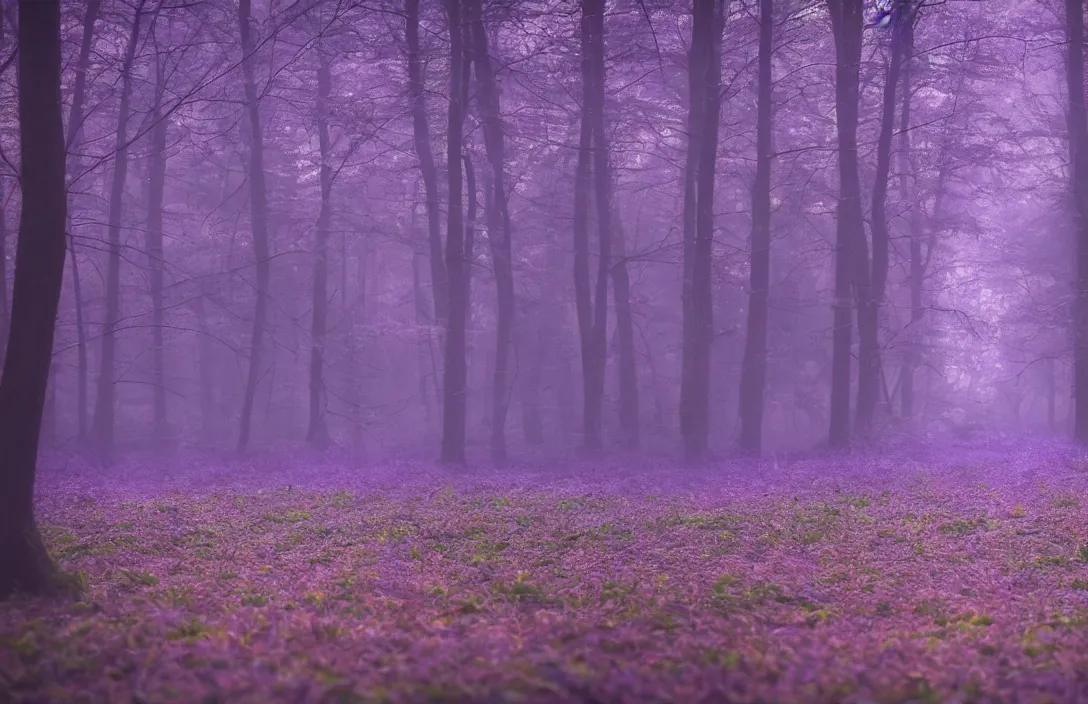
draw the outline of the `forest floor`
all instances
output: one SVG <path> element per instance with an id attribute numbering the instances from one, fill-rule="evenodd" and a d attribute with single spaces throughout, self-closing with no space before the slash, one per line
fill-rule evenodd
<path id="1" fill-rule="evenodd" d="M 86 585 L 78 601 L 17 601 L 0 605 L 0 702 L 377 702 L 381 701 L 760 702 L 1088 702 L 1088 463 L 1067 448 L 1012 446 L 930 452 L 913 460 L 856 456 L 787 466 L 740 464 L 693 472 L 662 468 L 454 473 L 406 466 L 364 471 L 333 467 L 123 467 L 103 473 L 88 469 L 45 472 L 39 486 L 42 532 L 58 564 Z"/>

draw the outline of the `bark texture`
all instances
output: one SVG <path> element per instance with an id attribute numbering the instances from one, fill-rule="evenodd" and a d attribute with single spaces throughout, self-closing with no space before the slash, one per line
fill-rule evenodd
<path id="1" fill-rule="evenodd" d="M 1086 112 L 1084 85 L 1084 0 L 1066 0 L 1067 62 L 1068 128 L 1072 168 L 1072 188 L 1075 205 L 1076 227 L 1076 285 L 1074 336 L 1074 438 L 1081 443 L 1088 443 L 1088 116 Z"/>
<path id="2" fill-rule="evenodd" d="M 62 285 L 66 243 L 65 135 L 62 122 L 60 0 L 21 0 L 19 4 L 18 113 L 20 126 L 22 206 L 16 255 L 9 344 L 0 381 L 0 600 L 18 591 L 40 594 L 51 592 L 55 586 L 54 569 L 35 522 L 33 499 L 38 445 L 53 348 L 54 330 Z"/>

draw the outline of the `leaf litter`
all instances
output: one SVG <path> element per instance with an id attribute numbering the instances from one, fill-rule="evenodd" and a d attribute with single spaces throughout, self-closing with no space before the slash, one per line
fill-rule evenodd
<path id="1" fill-rule="evenodd" d="M 1088 702 L 1088 470 L 1070 448 L 1035 445 L 964 450 L 908 460 L 859 456 L 783 464 L 736 463 L 694 472 L 652 466 L 461 471 L 407 465 L 365 470 L 312 462 L 306 469 L 119 467 L 113 476 L 88 468 L 46 472 L 39 485 L 39 518 L 46 541 L 59 566 L 86 586 L 80 600 L 14 601 L 0 606 L 0 701 L 23 702 L 544 702 Z"/>

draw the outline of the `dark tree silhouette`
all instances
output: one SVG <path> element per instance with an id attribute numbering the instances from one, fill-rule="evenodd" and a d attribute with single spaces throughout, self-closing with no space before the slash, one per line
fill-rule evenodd
<path id="1" fill-rule="evenodd" d="M 582 128 L 578 168 L 579 190 L 586 189 L 576 204 L 577 217 L 585 220 L 577 225 L 586 230 L 576 232 L 576 285 L 585 299 L 580 310 L 585 319 L 580 321 L 582 335 L 585 420 L 585 449 L 594 454 L 602 449 L 602 404 L 604 395 L 607 354 L 607 293 L 612 250 L 611 174 L 605 129 L 604 2 L 600 0 L 583 0 L 581 21 L 583 101 L 581 114 Z M 590 294 L 588 218 L 591 179 L 597 212 L 598 242 L 598 258 L 597 277 L 594 289 Z"/>
<path id="2" fill-rule="evenodd" d="M 330 437 L 325 417 L 326 390 L 324 376 L 328 310 L 328 257 L 330 229 L 332 180 L 331 149 L 328 114 L 328 105 L 332 88 L 332 73 L 328 57 L 323 45 L 319 43 L 318 54 L 316 110 L 316 119 L 321 163 L 319 168 L 320 206 L 316 231 L 314 258 L 313 308 L 311 324 L 311 345 L 309 387 L 309 420 L 307 442 L 317 449 L 326 449 L 330 444 Z"/>
<path id="3" fill-rule="evenodd" d="M 1066 0 L 1068 121 L 1068 135 L 1072 168 L 1072 191 L 1075 204 L 1076 244 L 1076 289 L 1074 335 L 1074 387 L 1075 401 L 1074 436 L 1080 443 L 1088 443 L 1088 117 L 1085 100 L 1084 81 L 1084 0 Z"/>
<path id="4" fill-rule="evenodd" d="M 852 331 L 851 308 L 851 284 L 857 292 L 859 311 L 868 311 L 869 283 L 869 260 L 864 231 L 857 143 L 859 96 L 859 74 L 862 48 L 863 10 L 861 0 L 827 0 L 833 31 L 836 55 L 835 90 L 840 189 L 836 221 L 834 317 L 829 445 L 836 449 L 846 447 L 850 438 L 850 388 Z M 863 339 L 859 365 L 865 365 L 870 350 Z M 862 334 L 875 333 L 875 329 L 866 328 Z M 859 390 L 859 398 L 869 391 Z M 859 329 L 863 327 L 863 321 L 859 320 Z"/>
<path id="5" fill-rule="evenodd" d="M 589 198 L 592 169 L 592 123 L 590 111 L 593 100 L 593 66 L 590 49 L 592 42 L 592 14 L 597 4 L 588 0 L 583 2 L 580 28 L 581 48 L 582 106 L 580 118 L 580 136 L 574 184 L 573 223 L 574 260 L 573 265 L 575 302 L 578 325 L 583 379 L 583 449 L 590 453 L 599 452 L 602 444 L 602 408 L 603 378 L 598 382 L 596 351 L 594 343 L 594 308 L 590 272 L 589 225 Z"/>
<path id="6" fill-rule="evenodd" d="M 505 138 L 502 124 L 498 89 L 480 0 L 465 0 L 465 41 L 470 43 L 478 89 L 478 104 L 482 120 L 486 155 L 491 168 L 490 181 L 492 194 L 486 214 L 488 235 L 497 291 L 496 342 L 492 392 L 492 416 L 490 444 L 491 460 L 501 466 L 507 459 L 505 428 L 508 406 L 508 395 L 511 382 L 510 353 L 512 348 L 515 320 L 516 303 L 512 263 L 511 222 L 507 200 L 505 168 Z"/>
<path id="7" fill-rule="evenodd" d="M 18 109 L 20 126 L 22 207 L 16 257 L 10 334 L 0 387 L 0 598 L 6 598 L 17 590 L 43 594 L 52 588 L 53 567 L 36 525 L 33 504 L 38 444 L 52 354 L 55 324 L 62 284 L 66 246 L 65 141 L 62 119 L 60 12 L 60 0 L 21 0 L 19 4 Z"/>
<path id="8" fill-rule="evenodd" d="M 96 387 L 95 408 L 92 431 L 94 445 L 101 458 L 108 461 L 112 458 L 115 440 L 116 395 L 115 374 L 117 342 L 116 330 L 121 321 L 122 218 L 129 157 L 129 140 L 128 125 L 131 112 L 131 100 L 133 89 L 133 66 L 139 42 L 141 23 L 146 2 L 141 0 L 136 5 L 121 71 L 122 85 L 115 137 L 115 154 L 108 209 L 108 249 L 105 306 L 105 329 L 102 339 L 99 375 Z"/>
<path id="9" fill-rule="evenodd" d="M 70 190 L 81 174 L 82 164 L 80 149 L 85 118 L 84 107 L 87 85 L 86 80 L 94 37 L 94 27 L 100 12 L 101 0 L 88 0 L 84 9 L 83 28 L 71 103 L 66 130 L 66 143 L 69 156 L 67 163 L 67 185 Z M 81 442 L 86 439 L 88 428 L 88 406 L 89 366 L 87 348 L 87 339 L 82 290 L 76 241 L 69 222 L 69 246 L 71 257 L 71 279 L 75 311 L 77 342 L 77 402 L 78 438 Z"/>
<path id="10" fill-rule="evenodd" d="M 770 277 L 772 130 L 772 102 L 773 0 L 760 0 L 760 21 L 758 59 L 756 170 L 752 192 L 752 226 L 750 246 L 750 265 L 746 344 L 743 358 L 740 385 L 740 414 L 741 428 L 739 444 L 742 451 L 758 455 L 761 450 L 767 365 L 768 301 Z"/>
<path id="11" fill-rule="evenodd" d="M 238 448 L 239 453 L 245 451 L 249 443 L 256 392 L 260 379 L 261 352 L 268 316 L 270 277 L 270 257 L 268 200 L 264 156 L 263 126 L 255 74 L 255 41 L 251 24 L 251 0 L 240 0 L 238 12 L 239 30 L 242 55 L 242 71 L 249 141 L 249 159 L 248 168 L 252 237 L 256 268 L 255 303 L 246 384 L 241 415 Z"/>
<path id="12" fill-rule="evenodd" d="M 160 447 L 167 439 L 167 386 L 165 356 L 165 312 L 164 297 L 165 271 L 163 218 L 167 171 L 167 149 L 168 121 L 161 115 L 167 87 L 164 61 L 157 53 L 153 68 L 156 78 L 151 114 L 148 210 L 145 240 L 150 274 L 150 289 L 152 309 L 152 364 L 154 385 L 153 392 L 153 418 L 154 436 Z"/>
<path id="13" fill-rule="evenodd" d="M 876 158 L 876 173 L 874 178 L 871 205 L 872 258 L 870 280 L 871 286 L 867 310 L 863 312 L 859 306 L 859 331 L 865 346 L 859 373 L 859 381 L 856 417 L 856 431 L 862 435 L 871 433 L 881 386 L 882 366 L 879 338 L 880 308 L 884 301 L 888 279 L 890 239 L 887 209 L 887 195 L 890 178 L 896 106 L 896 91 L 899 85 L 903 60 L 903 49 L 908 29 L 913 21 L 910 2 L 901 2 L 891 36 L 889 57 L 882 97 L 881 116 Z"/>
<path id="14" fill-rule="evenodd" d="M 465 236 L 463 207 L 462 158 L 464 107 L 463 42 L 467 33 L 463 25 L 461 0 L 446 0 L 446 8 L 449 20 L 451 49 L 448 118 L 447 156 L 449 195 L 445 256 L 449 287 L 449 314 L 445 344 L 445 361 L 443 381 L 443 427 L 440 460 L 447 463 L 460 464 L 465 462 L 467 386 L 466 333 L 468 307 L 466 277 Z"/>
<path id="15" fill-rule="evenodd" d="M 711 265 L 714 221 L 713 207 L 721 99 L 721 70 L 720 47 L 725 18 L 724 2 L 720 0 L 696 0 L 693 6 L 692 35 L 689 69 L 690 92 L 688 153 L 685 177 L 684 213 L 683 348 L 681 378 L 680 421 L 685 461 L 692 464 L 706 458 L 709 436 L 709 399 L 711 346 L 713 341 L 712 269 Z"/>
<path id="16" fill-rule="evenodd" d="M 429 124 L 426 105 L 420 43 L 420 0 L 406 0 L 405 7 L 408 80 L 408 91 L 412 104 L 413 142 L 425 191 L 428 233 L 429 260 L 432 283 L 433 315 L 438 322 L 445 322 L 448 310 L 447 275 L 443 257 L 440 224 L 440 207 L 438 191 L 438 173 L 431 145 Z"/>
<path id="17" fill-rule="evenodd" d="M 922 304 L 923 266 L 921 233 L 922 227 L 921 219 L 922 213 L 914 195 L 918 192 L 918 177 L 913 165 L 911 138 L 912 79 L 914 64 L 914 29 L 917 18 L 916 12 L 903 29 L 903 64 L 900 95 L 901 104 L 900 125 L 899 171 L 900 197 L 903 206 L 907 211 L 906 218 L 909 230 L 909 243 L 908 286 L 910 306 L 910 316 L 907 335 L 907 348 L 900 376 L 900 415 L 905 420 L 910 420 L 914 413 L 915 388 L 914 374 L 919 362 L 919 330 L 924 311 Z"/>
<path id="18" fill-rule="evenodd" d="M 0 364 L 2 364 L 3 351 L 6 347 L 9 322 L 9 306 L 7 284 L 7 227 L 5 207 L 5 193 L 4 182 L 0 178 Z M 0 49 L 4 48 L 6 41 L 5 31 L 6 23 L 0 22 Z"/>

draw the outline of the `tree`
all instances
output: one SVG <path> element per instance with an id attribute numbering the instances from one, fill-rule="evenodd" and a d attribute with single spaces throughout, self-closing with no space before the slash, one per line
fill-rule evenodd
<path id="1" fill-rule="evenodd" d="M 108 249 L 104 332 L 102 336 L 99 373 L 96 388 L 95 407 L 92 431 L 95 447 L 103 459 L 110 459 L 113 452 L 116 403 L 115 398 L 116 390 L 115 383 L 116 329 L 121 317 L 120 279 L 122 258 L 121 247 L 121 233 L 124 193 L 128 166 L 129 144 L 128 123 L 131 111 L 132 71 L 140 35 L 140 26 L 145 2 L 142 0 L 136 4 L 121 70 L 122 84 L 115 137 L 114 164 L 109 200 L 108 223 Z"/>
<path id="2" fill-rule="evenodd" d="M 592 375 L 595 412 L 599 415 L 604 393 L 605 371 L 608 356 L 607 341 L 607 285 L 611 279 L 617 320 L 616 331 L 619 343 L 618 387 L 620 444 L 626 450 L 636 449 L 639 442 L 638 393 L 629 279 L 619 220 L 615 215 L 613 207 L 613 177 L 606 119 L 605 6 L 603 0 L 584 0 L 582 13 L 588 20 L 588 30 L 583 39 L 588 44 L 582 48 L 589 60 L 589 90 L 584 108 L 584 119 L 588 119 L 592 135 L 592 171 L 598 230 L 598 276 L 592 328 L 593 364 Z"/>
<path id="3" fill-rule="evenodd" d="M 438 174 L 430 142 L 430 132 L 424 90 L 424 82 L 419 31 L 420 19 L 420 0 L 406 0 L 405 4 L 408 81 L 408 93 L 412 104 L 413 142 L 424 187 L 427 215 L 429 258 L 432 286 L 433 315 L 440 324 L 446 320 L 448 306 L 447 275 L 443 258 L 440 225 L 440 206 L 438 192 Z"/>
<path id="4" fill-rule="evenodd" d="M 66 146 L 69 156 L 67 163 L 67 186 L 72 199 L 71 190 L 81 174 L 80 144 L 82 140 L 87 77 L 94 36 L 94 27 L 98 17 L 101 4 L 100 0 L 88 0 L 85 6 L 80 50 L 76 68 L 72 102 L 69 113 L 66 136 Z M 89 377 L 86 331 L 83 315 L 83 301 L 76 242 L 72 232 L 75 226 L 69 221 L 69 241 L 71 273 L 75 309 L 77 342 L 77 415 L 78 423 L 77 438 L 81 441 L 85 440 L 88 429 L 88 395 Z"/>
<path id="5" fill-rule="evenodd" d="M 41 594 L 52 590 L 54 569 L 36 525 L 33 504 L 37 452 L 53 347 L 55 324 L 61 291 L 66 247 L 65 140 L 62 118 L 60 0 L 19 0 L 18 110 L 20 127 L 22 206 L 16 255 L 10 337 L 0 385 L 0 598 L 8 598 L 16 589 Z"/>
<path id="6" fill-rule="evenodd" d="M 5 186 L 3 179 L 0 179 L 0 364 L 2 364 L 3 351 L 6 347 L 10 316 L 8 291 L 7 254 L 7 232 Z M 0 49 L 4 48 L 6 37 L 5 32 L 6 24 L 0 17 Z"/>
<path id="7" fill-rule="evenodd" d="M 769 296 L 771 229 L 772 108 L 773 0 L 760 0 L 758 54 L 756 169 L 752 191 L 752 226 L 750 242 L 750 262 L 746 341 L 740 380 L 740 414 L 741 428 L 739 442 L 742 451 L 757 455 L 761 452 L 764 400 L 767 366 L 768 300 Z"/>
<path id="8" fill-rule="evenodd" d="M 492 392 L 492 417 L 490 447 L 492 461 L 498 465 L 506 464 L 507 458 L 505 431 L 510 383 L 510 356 L 513 340 L 516 304 L 514 285 L 510 218 L 506 188 L 505 165 L 505 139 L 502 122 L 498 89 L 481 8 L 481 0 L 465 0 L 464 4 L 468 37 L 471 41 L 473 61 L 479 92 L 478 100 L 482 119 L 486 154 L 491 168 L 491 206 L 486 212 L 488 235 L 497 291 L 496 342 Z"/>
<path id="9" fill-rule="evenodd" d="M 574 253 L 574 286 L 581 355 L 583 384 L 583 449 L 592 454 L 600 451 L 602 444 L 602 418 L 603 370 L 597 372 L 604 359 L 598 359 L 598 348 L 595 344 L 595 312 L 601 308 L 594 305 L 590 273 L 589 222 L 589 198 L 593 165 L 592 141 L 593 131 L 591 108 L 594 102 L 594 75 L 591 49 L 593 28 L 592 15 L 594 7 L 601 8 L 600 0 L 583 0 L 580 29 L 581 45 L 582 108 L 580 118 L 580 134 L 574 185 L 573 235 Z"/>
<path id="10" fill-rule="evenodd" d="M 900 123 L 899 172 L 900 199 L 907 212 L 909 261 L 908 280 L 910 314 L 907 335 L 907 347 L 900 375 L 900 414 L 904 420 L 910 420 L 914 413 L 914 372 L 919 360 L 919 327 L 924 313 L 922 297 L 923 262 L 921 243 L 921 208 L 917 202 L 918 176 L 911 150 L 911 115 L 914 57 L 914 37 L 917 14 L 913 13 L 903 29 L 902 50 L 903 58 Z"/>
<path id="11" fill-rule="evenodd" d="M 238 17 L 242 56 L 242 74 L 249 143 L 249 157 L 248 168 L 252 238 L 256 269 L 254 314 L 250 338 L 250 349 L 246 382 L 241 413 L 239 438 L 237 448 L 239 452 L 246 451 L 250 438 L 253 409 L 260 377 L 261 349 L 267 323 L 270 279 L 270 262 L 268 201 L 264 157 L 263 127 L 255 76 L 255 45 L 251 23 L 251 0 L 239 0 Z"/>
<path id="12" fill-rule="evenodd" d="M 7 232 L 6 213 L 3 205 L 5 198 L 5 188 L 2 180 L 0 180 L 0 350 L 6 348 L 10 321 L 10 316 L 7 287 L 7 254 L 6 250 Z M 0 357 L 0 363 L 2 363 L 2 357 Z"/>
<path id="13" fill-rule="evenodd" d="M 725 0 L 694 0 L 691 48 L 689 63 L 689 91 L 688 152 L 685 176 L 684 209 L 684 278 L 683 345 L 681 378 L 680 423 L 684 444 L 685 462 L 694 463 L 705 459 L 708 450 L 709 422 L 710 353 L 713 340 L 712 273 L 712 248 L 714 232 L 714 194 L 721 98 L 721 76 L 720 47 L 725 18 Z"/>
<path id="14" fill-rule="evenodd" d="M 914 20 L 913 0 L 898 0 L 891 32 L 890 49 L 882 96 L 880 128 L 877 144 L 877 157 L 871 204 L 872 262 L 869 277 L 871 288 L 865 301 L 859 300 L 858 317 L 862 348 L 859 358 L 859 381 L 855 425 L 857 433 L 864 435 L 871 431 L 881 385 L 881 351 L 879 339 L 880 309 L 885 296 L 889 265 L 889 253 L 890 241 L 886 201 L 891 172 L 892 147 L 896 107 L 896 91 L 900 81 L 905 39 Z"/>
<path id="15" fill-rule="evenodd" d="M 612 249 L 611 177 L 604 119 L 604 0 L 583 0 L 581 25 L 583 100 L 581 117 L 583 142 L 580 146 L 576 190 L 585 192 L 575 194 L 576 224 L 576 290 L 582 298 L 580 305 L 583 359 L 585 444 L 586 451 L 597 454 L 602 448 L 602 412 L 607 354 L 607 298 Z M 596 285 L 591 292 L 589 268 L 589 200 L 592 192 L 597 210 L 598 250 Z"/>
<path id="16" fill-rule="evenodd" d="M 319 173 L 320 205 L 315 238 L 314 257 L 313 309 L 311 321 L 311 344 L 309 390 L 309 420 L 307 443 L 318 449 L 326 449 L 330 441 L 328 428 L 325 420 L 325 401 L 324 374 L 328 310 L 328 259 L 332 180 L 331 149 L 328 119 L 328 104 L 331 92 L 331 71 L 327 54 L 320 39 L 318 49 L 316 113 L 320 161 Z"/>
<path id="17" fill-rule="evenodd" d="M 468 302 L 467 298 L 462 176 L 463 121 L 464 111 L 463 72 L 464 30 L 460 0 L 445 0 L 450 36 L 450 88 L 448 109 L 447 160 L 449 190 L 445 260 L 448 275 L 450 308 L 445 343 L 445 359 L 443 381 L 443 432 L 440 460 L 447 463 L 461 464 L 465 462 L 467 388 L 466 337 Z"/>
<path id="18" fill-rule="evenodd" d="M 618 364 L 619 444 L 621 449 L 628 451 L 638 450 L 640 442 L 640 419 L 639 396 L 634 330 L 634 317 L 631 302 L 631 284 L 626 260 L 627 256 L 621 221 L 616 217 L 613 226 L 613 260 L 610 267 L 613 287 L 613 298 L 616 314 L 616 333 L 618 344 Z"/>
<path id="19" fill-rule="evenodd" d="M 151 112 L 149 183 L 146 247 L 150 274 L 150 292 L 152 308 L 152 330 L 153 419 L 154 435 L 160 445 L 165 442 L 167 433 L 167 415 L 164 330 L 165 322 L 164 290 L 165 274 L 163 212 L 167 170 L 167 156 L 166 151 L 168 122 L 162 113 L 166 87 L 166 70 L 161 53 L 157 51 L 153 69 L 155 73 L 154 95 Z"/>
<path id="20" fill-rule="evenodd" d="M 908 255 L 908 297 L 910 313 L 907 325 L 904 360 L 899 385 L 902 418 L 908 420 L 916 415 L 915 372 L 923 357 L 925 330 L 922 324 L 926 311 L 924 285 L 931 272 L 938 239 L 938 232 L 947 220 L 952 179 L 957 168 L 959 139 L 970 116 L 970 89 L 967 79 L 978 56 L 978 43 L 967 43 L 963 47 L 947 90 L 953 97 L 951 108 L 944 115 L 936 152 L 932 160 L 937 175 L 931 189 L 924 189 L 920 173 L 925 160 L 915 149 L 911 134 L 917 130 L 911 127 L 913 74 L 924 65 L 914 60 L 914 30 L 919 18 L 920 7 L 915 10 L 914 21 L 905 26 L 902 101 L 900 128 L 902 165 L 900 187 L 909 230 Z M 928 191 L 933 201 L 932 212 L 928 214 L 923 204 Z"/>
<path id="21" fill-rule="evenodd" d="M 840 187 L 836 217 L 834 317 L 829 444 L 834 449 L 844 448 L 850 441 L 850 387 L 852 327 L 851 314 L 851 283 L 856 291 L 859 314 L 870 315 L 869 297 L 870 293 L 868 254 L 864 231 L 857 143 L 859 100 L 859 77 L 862 43 L 863 13 L 861 0 L 827 0 L 834 38 L 836 56 L 835 83 L 836 124 Z M 867 338 L 862 341 L 859 365 L 869 364 L 872 340 Z M 866 318 L 865 335 L 875 334 L 875 329 Z M 864 394 L 859 387 L 859 399 Z"/>
<path id="22" fill-rule="evenodd" d="M 589 19 L 588 46 L 583 49 L 589 56 L 589 90 L 586 110 L 592 131 L 592 168 L 593 192 L 598 234 L 598 264 L 591 336 L 593 367 L 594 396 L 598 405 L 603 401 L 607 358 L 608 297 L 609 272 L 612 262 L 612 246 L 611 177 L 604 119 L 605 96 L 604 49 L 604 22 L 605 0 L 584 0 L 583 12 Z"/>
<path id="23" fill-rule="evenodd" d="M 1088 443 L 1088 110 L 1086 110 L 1084 85 L 1085 76 L 1084 61 L 1084 0 L 1066 0 L 1066 69 L 1068 100 L 1067 122 L 1070 159 L 1072 166 L 1072 192 L 1075 210 L 1076 256 L 1076 297 L 1074 303 L 1074 393 L 1075 401 L 1074 436 L 1078 442 Z"/>
<path id="24" fill-rule="evenodd" d="M 116 330 L 121 318 L 121 273 L 122 255 L 121 234 L 125 185 L 127 176 L 129 145 L 128 123 L 130 115 L 133 77 L 132 72 L 140 35 L 140 26 L 146 0 L 139 0 L 136 4 L 121 72 L 122 86 L 118 111 L 114 155 L 114 168 L 111 183 L 108 219 L 108 247 L 104 333 L 102 337 L 99 374 L 96 389 L 95 410 L 92 431 L 95 447 L 101 458 L 108 461 L 112 458 L 115 439 L 116 388 L 115 384 Z"/>
<path id="25" fill-rule="evenodd" d="M 458 1 L 456 29 L 459 96 L 448 106 L 446 3 L 396 0 L 390 15 L 371 3 L 180 3 L 145 1 L 131 74 L 118 287 L 110 294 L 108 230 L 125 64 L 135 2 L 68 3 L 62 29 L 68 122 L 72 278 L 65 272 L 44 437 L 68 442 L 87 429 L 96 376 L 106 395 L 115 384 L 118 452 L 124 417 L 213 451 L 238 442 L 243 410 L 254 448 L 363 433 L 389 450 L 438 440 L 437 400 L 446 408 L 441 432 L 458 448 L 489 439 L 495 457 L 523 440 L 543 454 L 582 444 L 601 452 L 643 444 L 659 451 L 676 441 L 679 414 L 686 455 L 701 458 L 734 439 L 744 448 L 801 449 L 828 432 L 828 393 L 834 380 L 838 439 L 862 434 L 885 398 L 928 420 L 966 408 L 960 399 L 1007 395 L 1009 422 L 1062 422 L 1068 398 L 1000 384 L 998 368 L 1019 370 L 1045 388 L 1062 389 L 1073 348 L 1062 344 L 1061 253 L 1044 238 L 1055 204 L 1074 205 L 1051 175 L 1069 161 L 1045 79 L 1066 50 L 1061 24 L 1031 19 L 1012 0 L 994 0 L 1001 12 L 981 12 L 975 3 L 926 3 L 926 23 L 914 23 L 925 61 L 903 37 L 900 60 L 887 63 L 894 31 L 911 31 L 900 7 L 891 28 L 858 32 L 860 0 L 830 2 L 837 38 L 821 7 L 779 13 L 773 28 L 758 20 L 765 7 L 733 13 L 720 59 L 707 59 L 716 40 L 706 4 L 581 2 L 571 14 L 552 2 Z M 461 269 L 464 339 L 445 349 L 451 293 L 443 294 L 447 247 Z M 825 245 L 842 194 L 840 292 L 834 308 L 815 310 L 832 285 L 833 259 L 810 256 Z M 329 59 L 331 88 L 323 109 L 332 157 L 322 156 L 317 112 L 319 50 Z M 98 374 L 101 324 L 115 318 L 113 374 Z M 464 380 L 445 390 L 443 354 L 464 349 Z M 4 153 L 17 160 L 12 101 L 0 102 Z M 224 10 L 249 12 L 247 47 L 240 54 L 241 26 L 219 22 Z M 1029 34 L 1056 40 L 1014 62 L 1015 45 Z M 13 84 L 13 3 L 7 3 L 4 57 Z M 715 93 L 706 89 L 720 62 L 720 119 L 706 115 Z M 639 398 L 652 390 L 653 424 L 639 428 Z M 7 208 L 9 294 L 17 214 Z M 971 371 L 974 386 L 964 391 L 942 365 Z M 4 181 L 8 205 L 19 207 L 18 183 L 10 172 Z M 857 203 L 874 206 L 871 231 L 857 223 Z M 967 320 L 1002 322 L 967 340 Z M 1030 318 L 1034 299 L 1047 301 L 1057 313 Z M 658 30 L 694 19 L 691 37 Z M 472 277 L 489 287 L 493 285 L 470 306 Z M 842 139 L 842 178 L 832 157 L 837 135 Z M 684 280 L 682 305 L 665 294 Z M 1002 112 L 1006 96 L 1018 107 L 1016 117 Z M 446 134 L 451 106 L 458 128 Z M 457 440 L 463 407 L 465 440 Z"/>

